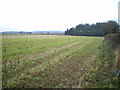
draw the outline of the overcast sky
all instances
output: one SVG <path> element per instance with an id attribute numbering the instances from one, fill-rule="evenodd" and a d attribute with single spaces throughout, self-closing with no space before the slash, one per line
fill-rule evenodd
<path id="1" fill-rule="evenodd" d="M 74 27 L 79 24 L 84 23 L 82 24 L 88 23 L 92 24 L 98 22 L 105 22 L 108 20 L 116 20 L 117 22 L 118 16 L 118 1 L 120 0 L 0 0 L 0 31 L 11 30 L 33 31 L 64 31 L 68 28 Z"/>

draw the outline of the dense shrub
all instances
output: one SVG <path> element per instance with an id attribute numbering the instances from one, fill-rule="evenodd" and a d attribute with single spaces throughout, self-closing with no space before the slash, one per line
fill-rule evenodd
<path id="1" fill-rule="evenodd" d="M 120 70 L 120 33 L 116 33 L 118 34 L 109 34 L 105 36 L 104 40 L 108 42 L 106 43 L 110 46 L 107 47 L 111 47 L 109 49 L 110 52 L 107 53 L 109 53 L 113 51 L 115 52 L 115 62 L 114 60 L 115 68 L 116 72 L 117 70 L 117 76 L 119 77 L 116 78 L 118 83 L 117 84 L 120 89 L 120 72 L 119 74 Z"/>
<path id="2" fill-rule="evenodd" d="M 120 44 L 120 33 L 116 33 L 118 34 L 109 34 L 105 36 L 104 40 L 107 41 L 111 48 L 114 49 L 118 48 Z"/>
<path id="3" fill-rule="evenodd" d="M 115 62 L 115 66 L 119 71 L 120 69 L 120 33 L 116 33 L 118 34 L 109 34 L 105 36 L 104 40 L 107 41 L 108 44 L 110 48 L 108 49 L 115 51 L 116 57 Z"/>

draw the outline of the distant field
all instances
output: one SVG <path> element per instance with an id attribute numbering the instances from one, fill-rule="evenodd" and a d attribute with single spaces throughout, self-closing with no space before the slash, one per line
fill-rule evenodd
<path id="1" fill-rule="evenodd" d="M 100 46 L 103 40 L 102 39 L 104 38 L 100 37 L 90 37 L 74 36 L 54 35 L 3 35 L 2 40 L 2 45 L 3 65 L 3 87 L 9 87 L 7 88 L 14 87 L 32 87 L 30 88 L 39 87 L 50 87 L 54 88 L 61 87 L 74 88 L 74 87 L 78 88 L 85 87 L 102 87 L 102 84 L 104 84 L 103 87 L 109 87 L 109 81 L 101 84 L 101 86 L 98 85 L 100 80 L 99 79 L 101 78 L 95 79 L 97 74 L 100 76 L 97 72 L 99 71 L 99 67 L 101 64 L 100 59 L 98 63 L 97 59 L 98 61 L 98 57 L 100 53 Z M 104 80 L 106 78 L 102 78 L 101 81 L 102 79 Z M 110 77 L 105 77 L 108 78 Z"/>

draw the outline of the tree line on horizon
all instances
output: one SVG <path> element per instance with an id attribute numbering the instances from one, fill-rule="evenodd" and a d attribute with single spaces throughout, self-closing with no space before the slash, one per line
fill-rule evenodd
<path id="1" fill-rule="evenodd" d="M 73 27 L 69 29 L 66 30 L 68 31 L 65 31 L 65 35 L 69 35 L 82 36 L 104 36 L 108 34 L 117 33 L 119 33 L 119 27 L 118 23 L 115 23 L 117 22 L 110 20 L 112 21 L 103 22 L 90 25 L 91 24 L 80 24 L 75 27 L 76 28 Z"/>

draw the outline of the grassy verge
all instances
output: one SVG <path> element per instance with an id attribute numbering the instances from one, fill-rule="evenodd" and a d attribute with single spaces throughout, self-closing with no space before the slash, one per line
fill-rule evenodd
<path id="1" fill-rule="evenodd" d="M 115 58 L 115 54 L 113 50 L 111 50 L 108 44 L 104 41 L 103 41 L 101 45 L 98 47 L 99 51 L 98 55 L 96 59 L 95 67 L 94 68 L 96 69 L 91 69 L 90 72 L 90 77 L 89 75 L 88 79 L 89 77 L 88 82 L 92 82 L 88 84 L 88 87 L 101 88 L 118 88 L 119 84 L 117 76 L 116 76 L 117 74 L 114 69 Z"/>

